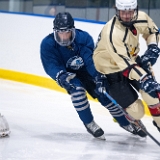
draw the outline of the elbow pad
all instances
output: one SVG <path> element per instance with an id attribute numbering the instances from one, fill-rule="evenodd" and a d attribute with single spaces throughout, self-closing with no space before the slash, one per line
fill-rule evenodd
<path id="1" fill-rule="evenodd" d="M 123 76 L 124 76 L 130 79 L 131 80 L 135 80 L 139 81 L 139 80 L 143 75 L 147 75 L 146 74 L 145 70 L 136 64 L 132 65 L 128 67 L 122 72 Z"/>

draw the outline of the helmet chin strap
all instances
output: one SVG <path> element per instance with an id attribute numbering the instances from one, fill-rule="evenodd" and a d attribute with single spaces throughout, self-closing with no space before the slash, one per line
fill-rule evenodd
<path id="1" fill-rule="evenodd" d="M 128 28 L 131 28 L 129 27 L 133 26 L 133 24 L 137 21 L 133 21 L 127 22 L 121 21 L 122 25 Z"/>

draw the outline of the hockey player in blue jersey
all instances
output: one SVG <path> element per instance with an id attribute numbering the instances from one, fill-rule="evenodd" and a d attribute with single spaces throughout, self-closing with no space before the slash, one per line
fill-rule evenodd
<path id="1" fill-rule="evenodd" d="M 103 87 L 107 92 L 107 82 L 105 77 L 97 72 L 95 69 L 92 58 L 94 47 L 94 43 L 92 37 L 86 32 L 75 28 L 74 23 L 72 16 L 67 12 L 62 13 L 58 13 L 55 18 L 53 22 L 53 31 L 55 32 L 50 34 L 43 39 L 41 43 L 40 50 L 42 64 L 46 73 L 70 94 L 73 105 L 78 114 L 80 119 L 83 123 L 89 133 L 93 135 L 94 137 L 104 139 L 104 131 L 99 127 L 95 121 L 91 111 L 89 102 L 86 95 L 86 90 L 93 98 L 97 98 L 102 105 L 109 110 L 110 114 L 117 120 L 121 127 L 134 134 L 137 134 L 143 137 L 147 135 L 139 128 L 130 124 L 124 115 L 124 113 L 116 106 L 101 92 L 99 92 Z"/>

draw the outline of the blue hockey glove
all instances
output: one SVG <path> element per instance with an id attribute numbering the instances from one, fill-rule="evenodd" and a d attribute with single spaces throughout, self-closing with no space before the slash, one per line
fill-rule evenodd
<path id="1" fill-rule="evenodd" d="M 144 53 L 145 54 L 141 56 L 141 59 L 140 66 L 145 70 L 149 69 L 148 68 L 148 63 L 149 63 L 153 66 L 156 62 L 160 54 L 160 48 L 157 48 L 159 47 L 155 44 L 150 44 L 148 47 L 147 51 Z"/>
<path id="2" fill-rule="evenodd" d="M 76 75 L 76 74 L 68 72 L 65 72 L 61 70 L 61 71 L 57 73 L 56 77 L 56 81 L 60 86 L 64 88 L 70 93 L 72 93 L 75 89 L 75 87 L 70 81 L 74 79 Z"/>
<path id="3" fill-rule="evenodd" d="M 108 93 L 108 88 L 107 79 L 105 75 L 98 73 L 98 74 L 95 78 L 96 87 L 95 91 L 97 95 L 103 95 L 104 92 L 106 92 L 106 89 Z"/>
<path id="4" fill-rule="evenodd" d="M 154 98 L 158 98 L 158 94 L 160 91 L 160 84 L 155 81 L 154 80 L 152 76 L 151 75 L 147 75 L 145 76 L 139 80 L 140 84 L 141 91 L 142 89 L 144 91 Z"/>

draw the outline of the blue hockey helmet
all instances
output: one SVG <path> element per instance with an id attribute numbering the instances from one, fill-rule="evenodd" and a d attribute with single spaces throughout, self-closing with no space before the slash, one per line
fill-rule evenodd
<path id="1" fill-rule="evenodd" d="M 75 32 L 74 21 L 70 13 L 66 12 L 62 12 L 61 14 L 61 12 L 57 14 L 53 22 L 53 27 L 54 25 L 53 32 L 54 30 L 54 35 L 56 42 L 62 46 L 68 46 L 74 41 L 75 37 Z M 62 34 L 60 35 L 64 34 L 68 34 L 70 35 L 69 38 L 67 38 L 59 35 Z"/>

